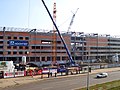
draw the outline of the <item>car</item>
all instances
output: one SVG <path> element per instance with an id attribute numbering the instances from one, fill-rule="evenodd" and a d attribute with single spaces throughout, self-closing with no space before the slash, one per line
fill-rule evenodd
<path id="1" fill-rule="evenodd" d="M 108 77 L 108 73 L 104 72 L 105 73 L 100 73 L 96 75 L 97 78 L 101 78 Z"/>
<path id="2" fill-rule="evenodd" d="M 57 69 L 57 73 L 60 73 L 67 72 L 67 69 L 64 65 L 60 65 Z"/>

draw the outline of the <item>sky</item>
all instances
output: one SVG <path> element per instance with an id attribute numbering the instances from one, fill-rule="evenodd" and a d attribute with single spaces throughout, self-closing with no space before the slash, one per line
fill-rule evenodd
<path id="1" fill-rule="evenodd" d="M 77 12 L 73 21 L 73 25 L 72 23 L 71 28 L 69 31 L 72 31 L 90 33 L 106 34 L 115 35 L 120 35 L 120 0 L 48 0 L 44 0 L 51 14 L 53 14 L 53 2 L 55 1 L 57 6 L 56 5 L 57 10 L 57 14 L 56 23 L 60 31 L 67 31 L 74 12 L 75 13 L 77 9 L 78 8 L 79 8 Z M 24 28 L 28 28 L 35 29 L 33 28 L 40 29 L 51 30 L 53 29 L 53 25 L 51 20 L 41 0 L 0 0 L 0 27 L 11 27 Z"/>

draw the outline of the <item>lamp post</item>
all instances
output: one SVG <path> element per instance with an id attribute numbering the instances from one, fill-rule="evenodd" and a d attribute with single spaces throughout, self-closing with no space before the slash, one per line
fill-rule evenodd
<path id="1" fill-rule="evenodd" d="M 105 36 L 108 37 L 108 43 L 109 51 L 109 55 L 107 55 L 108 60 L 109 58 L 109 64 L 110 62 L 110 35 L 109 34 Z"/>
<path id="2" fill-rule="evenodd" d="M 88 50 L 87 55 L 87 59 L 86 57 L 87 61 L 87 74 L 86 81 L 87 79 L 86 85 L 87 83 L 86 90 L 89 90 L 89 71 L 90 59 L 90 36 L 86 35 L 84 35 L 86 39 L 87 50 L 86 48 L 87 52 Z"/>
<path id="3" fill-rule="evenodd" d="M 76 60 L 76 39 L 77 35 L 76 37 L 76 32 L 73 32 L 71 33 L 74 38 L 72 39 L 73 41 L 73 49 L 72 47 L 73 53 L 73 58 L 75 62 Z"/>
<path id="4" fill-rule="evenodd" d="M 5 27 L 3 27 L 3 61 L 5 61 Z"/>
<path id="5" fill-rule="evenodd" d="M 87 90 L 89 90 L 89 67 L 90 69 L 89 65 L 90 67 L 90 62 L 88 60 L 88 67 L 87 78 Z"/>
<path id="6" fill-rule="evenodd" d="M 75 34 L 74 39 L 74 46 L 73 48 L 74 52 L 73 50 L 74 56 L 74 61 L 76 61 L 76 32 L 74 32 L 74 36 Z"/>
<path id="7" fill-rule="evenodd" d="M 87 78 L 87 90 L 89 90 L 89 70 L 90 66 L 89 68 L 90 64 L 90 37 L 88 41 L 89 42 L 88 45 L 88 63 L 87 68 L 88 66 Z"/>
<path id="8" fill-rule="evenodd" d="M 92 35 L 97 36 L 97 55 L 96 59 L 98 60 L 98 33 L 95 33 Z"/>
<path id="9" fill-rule="evenodd" d="M 84 32 L 79 32 L 79 34 L 81 37 L 82 49 L 82 63 L 84 59 L 84 36 L 85 38 Z"/>

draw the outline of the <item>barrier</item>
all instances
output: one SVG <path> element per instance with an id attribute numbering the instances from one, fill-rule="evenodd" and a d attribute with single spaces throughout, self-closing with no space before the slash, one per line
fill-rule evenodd
<path id="1" fill-rule="evenodd" d="M 57 73 L 57 69 L 51 68 L 50 69 L 50 73 L 54 74 Z"/>
<path id="2" fill-rule="evenodd" d="M 19 71 L 15 72 L 15 77 L 25 76 L 24 75 L 24 71 Z"/>
<path id="3" fill-rule="evenodd" d="M 42 72 L 42 74 L 48 74 L 50 72 L 49 69 L 45 70 L 47 69 L 43 69 Z"/>
<path id="4" fill-rule="evenodd" d="M 15 77 L 15 76 L 13 72 L 10 72 L 4 71 L 4 78 L 8 78 Z"/>
<path id="5" fill-rule="evenodd" d="M 12 72 L 4 71 L 3 76 L 4 74 L 3 78 L 8 78 L 17 77 L 24 76 L 24 71 L 18 71 Z"/>
<path id="6" fill-rule="evenodd" d="M 41 75 L 42 74 L 42 70 L 30 70 L 26 71 L 26 76 L 30 76 L 37 75 Z"/>

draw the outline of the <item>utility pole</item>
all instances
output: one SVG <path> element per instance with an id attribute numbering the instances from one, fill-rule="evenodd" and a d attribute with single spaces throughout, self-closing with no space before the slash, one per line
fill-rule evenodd
<path id="1" fill-rule="evenodd" d="M 90 64 L 90 37 L 89 39 L 88 43 L 89 41 L 88 46 L 88 66 L 87 79 L 87 90 L 89 90 L 89 70 L 90 66 L 89 68 Z"/>

